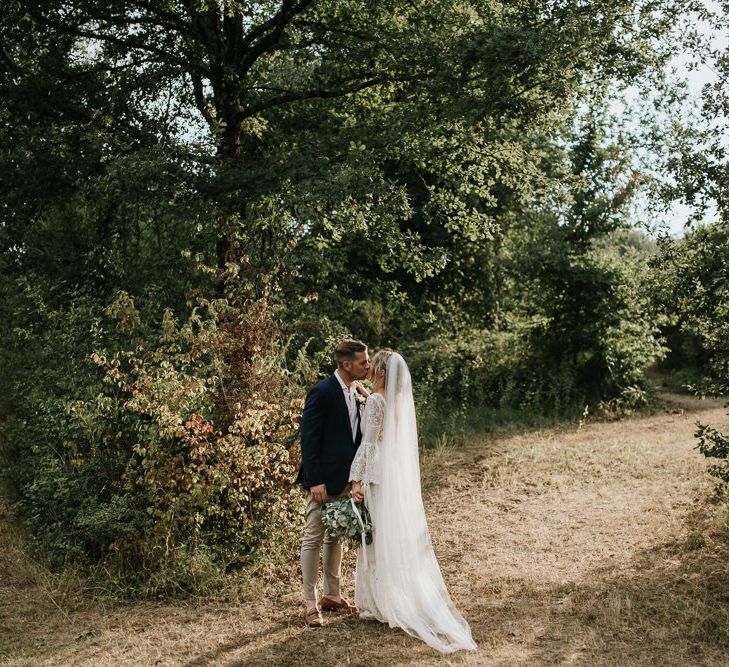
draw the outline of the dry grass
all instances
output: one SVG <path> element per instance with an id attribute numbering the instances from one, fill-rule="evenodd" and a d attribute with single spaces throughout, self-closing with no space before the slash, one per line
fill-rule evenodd
<path id="1" fill-rule="evenodd" d="M 652 416 L 509 436 L 475 439 L 459 450 L 443 447 L 429 454 L 424 466 L 427 507 L 435 548 L 455 602 L 469 621 L 480 650 L 444 658 L 402 632 L 356 618 L 335 616 L 327 628 L 311 631 L 303 627 L 296 572 L 273 573 L 235 584 L 213 599 L 185 603 L 149 602 L 107 607 L 87 601 L 23 560 L 12 535 L 0 532 L 0 661 L 10 665 L 510 665 L 729 665 L 729 516 L 725 506 L 708 502 L 712 483 L 703 472 L 707 464 L 693 448 L 694 421 L 699 418 L 727 429 L 729 420 L 720 404 L 667 395 L 666 410 Z M 351 595 L 353 554 L 347 554 L 345 578 Z"/>

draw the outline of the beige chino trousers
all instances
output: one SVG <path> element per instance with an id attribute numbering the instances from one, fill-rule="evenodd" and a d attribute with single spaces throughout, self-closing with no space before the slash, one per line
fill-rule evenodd
<path id="1" fill-rule="evenodd" d="M 342 551 L 342 546 L 336 539 L 325 534 L 319 511 L 323 505 L 316 502 L 310 492 L 306 490 L 306 525 L 301 544 L 301 566 L 305 600 L 316 600 L 316 586 L 318 577 L 320 554 L 323 561 L 323 591 L 326 596 L 336 597 L 340 595 L 340 586 Z M 349 495 L 352 486 L 348 484 L 339 496 L 329 497 L 330 500 L 345 498 Z"/>

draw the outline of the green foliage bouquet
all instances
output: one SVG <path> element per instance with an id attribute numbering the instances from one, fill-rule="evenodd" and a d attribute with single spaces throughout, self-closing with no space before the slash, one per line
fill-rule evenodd
<path id="1" fill-rule="evenodd" d="M 366 544 L 372 544 L 372 527 L 370 515 L 364 504 L 355 504 L 351 498 L 336 500 L 325 503 L 320 511 L 323 525 L 327 534 L 334 537 L 351 548 L 355 549 L 361 546 L 363 531 Z"/>

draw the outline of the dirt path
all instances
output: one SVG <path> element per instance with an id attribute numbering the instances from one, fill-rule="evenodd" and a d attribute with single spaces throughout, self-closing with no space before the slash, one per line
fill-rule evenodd
<path id="1" fill-rule="evenodd" d="M 326 629 L 308 630 L 302 626 L 298 581 L 282 581 L 248 594 L 249 600 L 217 598 L 207 602 L 168 604 L 140 603 L 105 609 L 76 600 L 55 586 L 38 586 L 39 569 L 22 562 L 8 547 L 0 555 L 0 663 L 12 665 L 426 665 L 729 665 L 729 514 L 723 506 L 706 502 L 712 484 L 703 473 L 707 462 L 694 450 L 693 428 L 697 418 L 729 430 L 729 419 L 720 404 L 666 395 L 667 409 L 653 416 L 510 436 L 476 439 L 447 457 L 427 488 L 426 503 L 434 544 L 453 598 L 471 625 L 479 651 L 443 657 L 404 633 L 356 618 L 334 617 Z M 351 595 L 353 558 L 348 555 L 346 576 Z"/>

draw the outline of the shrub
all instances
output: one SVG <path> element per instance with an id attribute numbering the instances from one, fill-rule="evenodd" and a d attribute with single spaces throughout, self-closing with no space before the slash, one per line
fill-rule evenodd
<path id="1" fill-rule="evenodd" d="M 713 428 L 699 423 L 695 437 L 699 439 L 696 447 L 702 454 L 708 458 L 718 459 L 719 463 L 713 463 L 709 468 L 709 474 L 718 480 L 715 489 L 719 495 L 723 495 L 729 483 L 729 437 Z"/>
<path id="2" fill-rule="evenodd" d="M 729 224 L 726 219 L 701 227 L 679 240 L 663 239 L 660 245 L 661 252 L 652 260 L 653 272 L 654 299 L 666 314 L 674 328 L 673 340 L 681 355 L 676 355 L 690 362 L 688 382 L 697 393 L 705 395 L 725 396 L 729 390 L 729 289 L 727 285 L 727 264 L 729 260 Z M 699 451 L 707 457 L 720 460 L 710 466 L 709 473 L 718 479 L 717 492 L 723 492 L 729 480 L 727 457 L 729 449 L 727 436 L 707 425 L 698 424 L 697 434 Z"/>
<path id="3" fill-rule="evenodd" d="M 302 497 L 293 484 L 297 463 L 297 418 L 302 406 L 302 393 L 292 381 L 284 363 L 285 350 L 266 300 L 233 303 L 225 299 L 201 302 L 182 325 L 166 310 L 156 333 L 145 327 L 132 299 L 121 293 L 96 324 L 109 333 L 97 336 L 86 360 L 75 351 L 66 367 L 75 371 L 70 381 L 55 390 L 45 383 L 46 407 L 39 412 L 42 401 L 34 398 L 22 419 L 15 417 L 5 436 L 15 505 L 54 564 L 104 565 L 105 569 L 139 591 L 187 591 L 218 572 L 253 560 L 276 549 L 290 549 L 301 514 Z"/>

